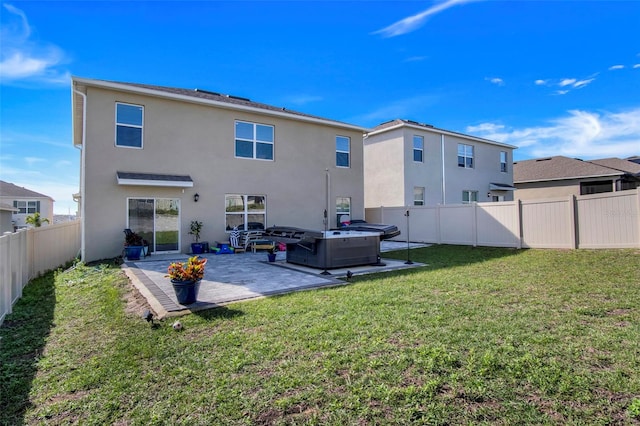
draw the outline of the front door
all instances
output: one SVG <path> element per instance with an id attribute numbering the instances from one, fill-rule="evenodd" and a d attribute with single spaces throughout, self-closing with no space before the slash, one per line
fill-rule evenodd
<path id="1" fill-rule="evenodd" d="M 132 198 L 128 200 L 128 227 L 139 234 L 149 242 L 149 246 L 152 253 L 173 252 L 180 252 L 180 237 L 179 233 L 180 227 L 180 200 L 176 199 L 158 199 L 150 198 L 146 199 Z"/>

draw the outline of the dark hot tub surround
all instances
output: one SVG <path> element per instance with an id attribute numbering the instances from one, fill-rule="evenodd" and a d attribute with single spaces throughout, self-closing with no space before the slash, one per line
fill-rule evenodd
<path id="1" fill-rule="evenodd" d="M 373 265 L 380 264 L 380 233 L 346 230 L 317 231 L 283 226 L 275 226 L 266 229 L 262 235 L 266 238 L 278 242 L 285 243 L 287 247 L 286 258 L 287 262 L 321 269 L 328 269 L 364 265 Z"/>

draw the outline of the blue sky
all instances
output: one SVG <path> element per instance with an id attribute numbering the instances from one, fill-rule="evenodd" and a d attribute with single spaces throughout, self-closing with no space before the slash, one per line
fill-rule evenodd
<path id="1" fill-rule="evenodd" d="M 76 211 L 70 195 L 78 190 L 79 151 L 71 145 L 70 76 L 211 90 L 366 127 L 396 118 L 409 119 L 518 146 L 514 154 L 515 160 L 560 155 L 586 159 L 640 155 L 640 1 L 447 1 L 212 1 L 178 2 L 15 1 L 2 3 L 0 61 L 0 178 L 54 197 L 56 214 Z"/>

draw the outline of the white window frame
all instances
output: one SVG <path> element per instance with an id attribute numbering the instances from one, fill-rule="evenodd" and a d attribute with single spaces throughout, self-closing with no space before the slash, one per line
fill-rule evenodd
<path id="1" fill-rule="evenodd" d="M 336 197 L 336 218 L 337 226 L 341 226 L 340 220 L 341 216 L 348 215 L 351 220 L 351 197 L 338 196 L 340 197 Z M 341 208 L 346 204 L 347 209 Z"/>
<path id="2" fill-rule="evenodd" d="M 122 102 L 116 102 L 115 105 L 115 146 L 119 148 L 143 149 L 144 145 L 144 130 L 145 110 L 143 105 L 134 104 Z M 141 129 L 140 142 L 140 147 L 136 146 L 122 145 L 118 144 L 118 126 Z M 135 107 L 140 108 L 142 113 L 141 120 L 141 124 L 137 125 L 128 123 L 118 123 L 118 106 L 123 105 Z"/>
<path id="3" fill-rule="evenodd" d="M 457 157 L 458 167 L 467 169 L 471 169 L 475 168 L 474 155 L 474 146 L 465 144 L 458 144 Z M 463 165 L 460 164 L 460 158 L 463 158 Z M 469 166 L 467 159 L 471 159 L 471 163 Z M 462 156 L 461 153 L 461 147 L 462 149 Z"/>
<path id="4" fill-rule="evenodd" d="M 464 204 L 468 204 L 476 202 L 478 202 L 478 191 L 476 190 L 463 190 L 462 193 L 462 203 Z"/>
<path id="5" fill-rule="evenodd" d="M 424 161 L 424 137 L 420 135 L 413 135 L 413 160 L 414 162 L 423 163 Z M 420 156 L 420 160 L 416 160 L 416 155 L 419 151 Z M 416 148 L 416 142 L 418 142 L 420 146 Z"/>
<path id="6" fill-rule="evenodd" d="M 19 210 L 16 214 L 25 214 L 29 215 L 30 214 L 41 213 L 40 202 L 36 200 L 15 200 L 13 204 L 15 208 Z"/>
<path id="7" fill-rule="evenodd" d="M 225 196 L 225 232 L 230 232 L 234 229 L 227 229 L 227 215 L 233 215 L 242 216 L 243 229 L 237 229 L 240 231 L 244 231 L 248 230 L 249 216 L 252 215 L 262 215 L 264 218 L 264 227 L 266 230 L 267 224 L 267 196 L 263 194 L 249 194 L 227 193 Z M 227 212 L 227 201 L 228 197 L 242 197 L 243 203 L 243 210 L 236 212 Z M 248 199 L 250 197 L 262 197 L 264 201 L 264 210 L 251 210 L 248 208 L 249 204 Z"/>
<path id="8" fill-rule="evenodd" d="M 425 187 L 419 187 L 415 186 L 413 192 L 413 199 L 414 197 L 413 205 L 416 206 L 424 206 L 425 204 Z"/>
<path id="9" fill-rule="evenodd" d="M 500 170 L 502 173 L 506 173 L 508 172 L 507 165 L 508 159 L 508 155 L 506 151 L 500 151 Z"/>
<path id="10" fill-rule="evenodd" d="M 234 120 L 234 158 L 264 161 L 274 161 L 275 157 L 275 126 L 269 124 L 259 123 L 242 120 Z M 252 157 L 239 156 L 237 153 L 237 149 L 236 145 L 238 141 L 247 142 L 252 143 Z M 238 137 L 237 132 L 237 123 L 242 123 L 252 125 L 253 129 L 252 134 L 252 139 Z M 272 141 L 260 140 L 257 137 L 257 127 L 260 126 L 271 128 Z M 257 158 L 257 150 L 258 144 L 271 145 L 271 158 Z"/>
<path id="11" fill-rule="evenodd" d="M 350 154 L 350 150 L 351 142 L 350 137 L 345 136 L 337 135 L 335 140 L 336 144 L 336 167 L 343 168 L 350 168 L 350 161 L 351 157 Z M 338 164 L 338 154 L 346 154 L 347 156 L 347 166 Z M 346 140 L 347 144 L 348 147 L 346 151 L 338 149 L 338 140 L 341 139 Z"/>

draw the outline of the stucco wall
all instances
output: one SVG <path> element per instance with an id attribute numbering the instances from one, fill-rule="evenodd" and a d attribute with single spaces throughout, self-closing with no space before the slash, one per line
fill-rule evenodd
<path id="1" fill-rule="evenodd" d="M 265 195 L 267 204 L 267 225 L 287 225 L 316 229 L 323 228 L 323 211 L 326 205 L 325 169 L 329 169 L 331 185 L 329 207 L 330 218 L 335 216 L 335 196 L 351 197 L 353 217 L 364 218 L 362 133 L 356 130 L 303 122 L 282 118 L 128 93 L 87 87 L 87 130 L 85 146 L 85 193 L 84 197 L 85 243 L 85 261 L 120 255 L 127 218 L 127 197 L 176 198 L 181 202 L 181 251 L 188 251 L 193 237 L 187 233 L 190 220 L 204 221 L 201 239 L 207 241 L 228 240 L 225 230 L 225 194 Z M 275 126 L 274 162 L 234 158 L 234 138 L 235 120 L 243 120 Z M 115 147 L 115 101 L 144 105 L 144 149 Z M 164 188 L 117 185 L 116 171 L 190 175 L 194 182 L 193 188 Z M 351 168 L 335 167 L 335 139 L 337 135 L 351 137 Z M 199 202 L 192 201 L 196 192 L 200 195 Z"/>
<path id="2" fill-rule="evenodd" d="M 367 137 L 364 141 L 364 169 L 365 183 L 364 187 L 365 203 L 367 207 L 386 205 L 404 205 L 405 196 L 404 171 L 406 160 L 404 153 L 404 142 L 402 129 Z"/>
<path id="3" fill-rule="evenodd" d="M 516 199 L 523 199 L 521 200 L 548 198 L 558 197 L 574 195 L 576 196 L 580 195 L 580 181 L 592 182 L 599 181 L 608 181 L 612 182 L 612 192 L 616 189 L 612 177 L 602 177 L 600 178 L 593 178 L 551 181 L 520 183 L 515 184 L 516 188 L 515 195 Z"/>

